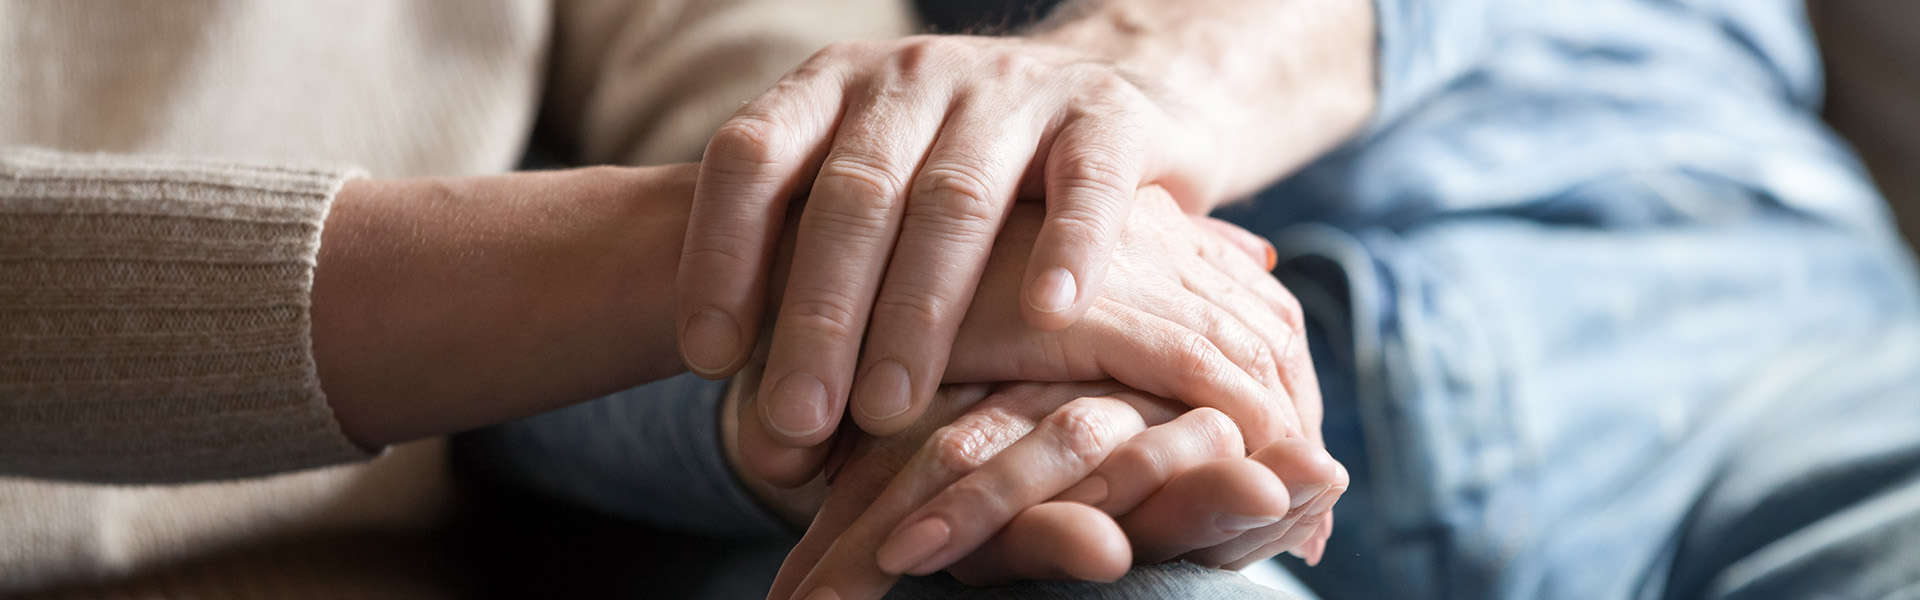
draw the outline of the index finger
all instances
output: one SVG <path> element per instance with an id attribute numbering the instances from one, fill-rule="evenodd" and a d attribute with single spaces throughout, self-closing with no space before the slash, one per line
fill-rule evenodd
<path id="1" fill-rule="evenodd" d="M 690 370 L 707 379 L 725 377 L 743 366 L 754 344 L 764 306 L 771 255 L 785 222 L 787 202 L 811 175 L 808 166 L 820 161 L 841 111 L 845 74 L 827 65 L 831 47 L 793 71 L 723 124 L 710 140 L 701 161 L 676 281 L 676 330 L 683 359 Z"/>

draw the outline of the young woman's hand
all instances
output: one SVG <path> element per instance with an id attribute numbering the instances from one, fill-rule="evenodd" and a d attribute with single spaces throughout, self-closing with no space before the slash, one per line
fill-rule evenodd
<path id="1" fill-rule="evenodd" d="M 928 320 L 901 326 L 905 337 L 869 338 L 864 348 L 867 375 L 856 397 L 884 397 L 909 402 L 905 413 L 882 417 L 857 404 L 851 413 L 869 431 L 898 432 L 918 420 L 941 381 L 927 371 L 880 377 L 901 363 L 937 357 L 949 382 L 1117 380 L 1129 387 L 1198 407 L 1213 407 L 1232 419 L 1252 449 L 1319 428 L 1320 401 L 1309 362 L 1298 303 L 1265 271 L 1271 250 L 1258 238 L 1224 223 L 1183 215 L 1165 191 L 1151 186 L 1140 191 L 1123 225 L 1107 278 L 1107 292 L 1091 301 L 1080 321 L 1062 331 L 1033 328 L 1022 321 L 1016 300 L 1031 251 L 1043 234 L 1045 219 L 1038 207 L 1023 205 L 1012 211 L 988 261 L 970 309 L 951 343 L 927 339 Z M 813 389 L 811 370 L 774 359 L 783 355 L 782 341 L 776 335 L 753 406 L 741 412 L 740 433 L 744 464 L 758 476 L 787 486 L 809 481 L 826 453 L 831 426 L 795 439 L 780 424 L 795 409 L 816 410 L 811 402 L 795 405 L 786 391 L 800 381 Z M 830 395 L 810 420 L 837 423 L 844 406 Z"/>

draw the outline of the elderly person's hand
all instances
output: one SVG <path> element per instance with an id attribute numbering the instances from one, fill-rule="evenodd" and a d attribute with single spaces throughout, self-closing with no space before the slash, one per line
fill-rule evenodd
<path id="1" fill-rule="evenodd" d="M 1346 486 L 1346 472 L 1315 443 L 1295 438 L 1247 456 L 1235 427 L 1218 410 L 1190 409 L 1110 383 L 947 386 L 938 392 L 932 415 L 903 434 L 885 438 L 865 438 L 852 446 L 823 500 L 795 500 L 789 492 L 784 512 L 799 519 L 821 504 L 808 533 L 786 560 L 769 598 L 880 598 L 901 573 L 926 574 L 947 568 L 964 582 L 980 584 L 1016 579 L 1065 578 L 1111 581 L 1131 566 L 1179 558 L 1210 566 L 1236 568 L 1290 549 L 1316 562 L 1330 531 L 1332 506 Z M 729 411 L 750 400 L 751 385 L 740 385 L 729 398 Z"/>
<path id="2" fill-rule="evenodd" d="M 940 382 L 955 380 L 949 360 L 993 248 L 1016 196 L 1045 197 L 1046 220 L 1020 264 L 1018 290 L 988 310 L 1020 312 L 1037 329 L 1061 330 L 1086 317 L 1105 298 L 1124 293 L 1114 268 L 1140 206 L 1134 191 L 1147 182 L 1166 186 L 1189 214 L 1202 214 L 1223 199 L 1245 193 L 1310 159 L 1358 127 L 1371 105 L 1371 34 L 1366 1 L 1271 3 L 1110 0 L 1077 3 L 1038 33 L 1023 37 L 934 36 L 832 45 L 799 67 L 720 127 L 704 155 L 678 281 L 677 328 L 686 364 L 706 377 L 725 376 L 744 365 L 757 335 L 788 198 L 806 197 L 791 274 L 775 318 L 762 415 L 768 439 L 788 447 L 818 446 L 837 428 L 845 405 L 863 429 L 880 435 L 899 431 L 915 420 Z M 1178 360 L 1101 364 L 1102 374 L 1133 384 L 1194 363 Z M 1210 393 L 1232 386 L 1233 375 L 1211 368 L 1201 372 Z M 1186 402 L 1196 401 L 1183 390 L 1154 389 Z"/>
<path id="3" fill-rule="evenodd" d="M 1126 386 L 1191 405 L 1216 408 L 1236 423 L 1249 448 L 1258 449 L 1277 440 L 1304 435 L 1317 440 L 1321 404 L 1307 352 L 1299 305 L 1263 268 L 1270 249 L 1256 237 L 1224 223 L 1182 214 L 1163 190 L 1151 186 L 1139 192 L 1136 209 L 1125 219 L 1108 280 L 1108 292 L 1091 303 L 1081 322 L 1061 331 L 1045 331 L 1024 325 L 1014 301 L 1030 251 L 1043 235 L 1043 215 L 1037 206 L 1021 205 L 1013 210 L 993 250 L 970 311 L 958 331 L 946 379 L 958 382 L 1117 380 Z M 740 415 L 741 447 L 746 469 L 775 483 L 794 486 L 810 480 L 828 452 L 823 430 L 809 446 L 793 447 L 763 417 L 786 410 L 780 382 L 806 376 L 769 359 L 755 405 Z M 905 333 L 924 335 L 924 328 L 906 328 Z M 776 339 L 771 353 L 777 358 L 782 351 Z"/>

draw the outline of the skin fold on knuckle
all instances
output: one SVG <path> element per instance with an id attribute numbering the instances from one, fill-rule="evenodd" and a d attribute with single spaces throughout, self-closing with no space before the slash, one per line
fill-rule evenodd
<path id="1" fill-rule="evenodd" d="M 927 442 L 927 450 L 933 472 L 943 478 L 949 479 L 963 476 L 976 470 L 986 463 L 997 452 L 996 445 L 986 431 L 979 427 L 956 423 L 937 429 Z"/>
<path id="2" fill-rule="evenodd" d="M 1183 418 L 1191 420 L 1193 430 L 1198 439 L 1198 445 L 1212 457 L 1245 456 L 1244 442 L 1237 425 L 1226 413 L 1212 407 L 1202 407 L 1193 410 Z"/>
<path id="3" fill-rule="evenodd" d="M 1161 449 L 1145 443 L 1136 443 L 1126 445 L 1115 451 L 1103 465 L 1105 471 L 1128 478 L 1148 482 L 1163 482 L 1171 476 L 1168 463 L 1170 462 Z"/>
<path id="4" fill-rule="evenodd" d="M 1092 144 L 1083 144 L 1078 147 L 1073 147 L 1057 150 L 1059 157 L 1047 174 L 1052 183 L 1058 187 L 1050 192 L 1067 195 L 1079 193 L 1100 197 L 1121 198 L 1131 201 L 1137 177 L 1131 175 L 1130 161 L 1125 160 L 1118 151 Z"/>
<path id="5" fill-rule="evenodd" d="M 778 316 L 777 331 L 788 333 L 798 340 L 825 341 L 842 340 L 854 335 L 859 331 L 854 301 L 843 292 L 824 288 L 807 287 L 790 292 Z"/>
<path id="6" fill-rule="evenodd" d="M 928 164 L 915 180 L 912 192 L 914 208 L 937 220 L 971 228 L 991 227 L 1002 218 L 1007 204 L 1001 198 L 995 197 L 993 181 L 979 169 L 958 163 Z"/>
<path id="7" fill-rule="evenodd" d="M 1089 468 L 1096 466 L 1105 458 L 1121 435 L 1122 426 L 1109 407 L 1088 400 L 1080 400 L 1068 404 L 1047 417 L 1043 426 L 1065 454 L 1079 464 Z"/>
<path id="8" fill-rule="evenodd" d="M 1179 345 L 1180 349 L 1175 357 L 1177 384 L 1181 389 L 1195 394 L 1206 393 L 1210 391 L 1231 389 L 1225 382 L 1227 375 L 1225 365 L 1230 364 L 1214 343 L 1201 333 L 1188 331 Z"/>
<path id="9" fill-rule="evenodd" d="M 701 272 L 710 272 L 714 270 L 749 270 L 759 260 L 758 256 L 748 254 L 745 249 L 753 247 L 759 242 L 749 240 L 730 231 L 709 230 L 700 235 L 689 238 L 684 254 L 685 260 L 692 264 L 701 266 L 695 268 Z"/>
<path id="10" fill-rule="evenodd" d="M 901 337 L 913 340 L 923 340 L 932 332 L 945 331 L 958 325 L 959 315 L 955 314 L 959 301 L 939 291 L 926 289 L 918 285 L 895 281 L 888 281 L 875 302 L 872 315 L 876 334 L 886 331 L 909 334 Z M 874 345 L 874 340 L 868 339 L 868 345 Z"/>
<path id="11" fill-rule="evenodd" d="M 1113 237 L 1114 229 L 1111 212 L 1083 202 L 1052 208 L 1045 222 L 1046 230 L 1052 237 L 1051 241 L 1067 248 L 1085 249 L 1096 253 L 1110 245 L 1109 239 Z"/>
<path id="12" fill-rule="evenodd" d="M 817 179 L 837 186 L 834 191 L 884 198 L 890 202 L 907 190 L 904 170 L 890 158 L 884 146 L 871 146 L 863 144 L 840 145 L 822 164 Z"/>
<path id="13" fill-rule="evenodd" d="M 949 70 L 957 63 L 967 60 L 975 54 L 976 49 L 973 44 L 953 36 L 943 35 L 920 35 L 903 39 L 890 57 L 890 69 L 906 77 L 920 77 Z"/>
<path id="14" fill-rule="evenodd" d="M 703 167 L 717 174 L 731 177 L 764 177 L 769 169 L 787 159 L 790 152 L 787 134 L 781 126 L 773 120 L 756 115 L 738 115 L 724 123 L 711 137 L 703 159 Z"/>

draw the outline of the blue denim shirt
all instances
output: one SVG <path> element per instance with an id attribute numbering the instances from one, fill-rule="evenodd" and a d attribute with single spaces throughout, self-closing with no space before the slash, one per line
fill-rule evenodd
<path id="1" fill-rule="evenodd" d="M 1329 444 L 1357 478 L 1342 521 L 1327 565 L 1301 573 L 1319 589 L 1392 589 L 1391 597 L 1511 598 L 1700 596 L 1741 591 L 1723 573 L 1756 560 L 1757 548 L 1791 534 L 1735 542 L 1725 524 L 1751 514 L 1836 514 L 1882 490 L 1871 483 L 1845 495 L 1794 497 L 1782 481 L 1812 481 L 1885 451 L 1847 439 L 1864 424 L 1905 423 L 1920 432 L 1920 313 L 1913 269 L 1876 192 L 1850 151 L 1819 119 L 1820 61 L 1798 0 L 1377 0 L 1381 109 L 1367 133 L 1229 213 L 1282 248 L 1284 280 L 1329 332 L 1316 346 L 1316 366 L 1329 388 Z M 1825 459 L 1831 472 L 1751 464 L 1759 431 L 1778 435 L 1797 456 Z M 1904 580 L 1870 577 L 1836 580 L 1828 563 L 1827 591 L 1839 597 L 1877 597 Z M 1796 415 L 1803 429 L 1777 430 L 1783 415 Z M 1869 406 L 1845 417 L 1821 407 Z M 1730 492 L 1729 480 L 1769 481 Z M 1867 573 L 1862 562 L 1838 566 L 1841 573 Z M 1891 556 L 1910 566 L 1917 550 Z"/>
<path id="2" fill-rule="evenodd" d="M 1326 564 L 1305 576 L 1322 589 L 1391 587 L 1401 596 L 1482 598 L 1694 596 L 1729 585 L 1716 576 L 1751 550 L 1688 541 L 1719 536 L 1711 506 L 1732 505 L 1727 481 L 1792 479 L 1806 474 L 1741 465 L 1750 440 L 1786 415 L 1800 415 L 1807 452 L 1843 464 L 1866 449 L 1808 433 L 1849 428 L 1808 401 L 1871 407 L 1883 422 L 1920 424 L 1919 401 L 1886 402 L 1919 388 L 1920 291 L 1877 193 L 1848 148 L 1818 120 L 1820 62 L 1798 0 L 1376 0 L 1380 107 L 1367 132 L 1224 215 L 1272 239 L 1283 250 L 1283 275 L 1315 321 L 1312 345 L 1327 397 L 1329 445 L 1354 474 L 1355 485 Z M 591 493 L 603 484 L 537 478 L 537 484 L 608 510 L 676 528 L 716 532 L 780 531 L 733 485 L 685 486 L 685 477 L 732 483 L 721 460 L 685 460 L 683 468 L 605 458 L 646 454 L 627 449 L 583 463 L 634 478 L 618 495 Z M 719 388 L 665 381 L 602 402 L 650 402 L 649 414 L 711 414 Z M 633 419 L 628 443 L 674 445 L 655 457 L 719 452 L 714 438 L 668 434 L 686 418 Z M 591 405 L 539 418 L 559 439 L 605 423 L 606 410 Z M 1816 506 L 1845 506 L 1857 498 L 1820 496 Z M 1772 491 L 1732 498 L 1776 498 Z"/>

